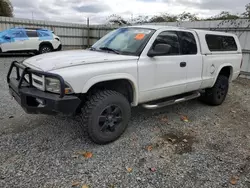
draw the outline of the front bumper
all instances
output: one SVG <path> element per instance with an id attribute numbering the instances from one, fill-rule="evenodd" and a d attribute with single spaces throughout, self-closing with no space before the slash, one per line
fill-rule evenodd
<path id="1" fill-rule="evenodd" d="M 64 89 L 64 80 L 58 75 L 52 75 L 49 73 L 33 70 L 26 67 L 22 64 L 15 62 L 13 62 L 10 68 L 7 78 L 9 89 L 10 95 L 14 97 L 19 104 L 27 113 L 32 114 L 40 114 L 38 113 L 47 114 L 54 114 L 61 113 L 69 115 L 74 114 L 82 101 L 77 96 L 69 95 L 64 95 L 63 91 Z M 61 86 L 61 95 L 46 92 L 38 89 L 32 86 L 31 75 L 29 83 L 25 81 L 24 77 L 26 74 L 30 74 L 33 72 L 39 72 L 39 74 L 43 74 L 48 76 L 60 78 Z M 17 78 L 10 78 L 11 72 L 14 67 L 16 67 L 18 71 L 17 72 Z M 19 75 L 19 69 L 23 70 L 22 76 Z"/>

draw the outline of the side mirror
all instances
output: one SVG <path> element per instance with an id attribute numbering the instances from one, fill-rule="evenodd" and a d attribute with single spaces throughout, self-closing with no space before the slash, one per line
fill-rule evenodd
<path id="1" fill-rule="evenodd" d="M 167 44 L 156 44 L 153 50 L 153 48 L 150 49 L 147 55 L 150 57 L 159 56 L 167 55 L 169 52 L 171 48 L 171 46 Z"/>

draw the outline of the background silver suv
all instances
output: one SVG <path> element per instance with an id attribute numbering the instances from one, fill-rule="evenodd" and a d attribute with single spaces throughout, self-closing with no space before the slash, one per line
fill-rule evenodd
<path id="1" fill-rule="evenodd" d="M 61 50 L 62 46 L 61 42 L 59 37 L 55 35 L 52 31 L 45 29 L 22 28 L 21 28 L 14 28 L 0 32 L 0 48 L 1 52 L 33 52 L 37 54 L 48 53 L 48 52 L 57 51 Z"/>

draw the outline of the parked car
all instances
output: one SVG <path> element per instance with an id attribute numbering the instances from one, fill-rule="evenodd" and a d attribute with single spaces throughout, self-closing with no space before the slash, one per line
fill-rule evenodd
<path id="1" fill-rule="evenodd" d="M 146 25 L 120 28 L 108 34 L 98 41 L 88 50 L 67 51 L 41 55 L 27 59 L 21 63 L 13 62 L 9 70 L 7 78 L 11 95 L 16 99 L 26 112 L 34 114 L 38 113 L 53 114 L 59 113 L 70 114 L 80 114 L 91 139 L 98 144 L 106 144 L 115 140 L 124 132 L 130 119 L 131 107 L 141 105 L 148 109 L 154 109 L 200 97 L 201 100 L 210 105 L 220 105 L 225 100 L 230 82 L 239 76 L 242 60 L 242 53 L 240 44 L 236 35 L 228 33 L 171 27 Z M 17 76 L 11 77 L 12 70 L 18 69 Z"/>
<path id="2" fill-rule="evenodd" d="M 62 46 L 61 42 L 59 37 L 55 35 L 52 31 L 45 29 L 20 28 L 14 28 L 0 32 L 0 52 L 33 52 L 37 54 L 48 53 L 48 52 L 57 51 L 61 50 Z"/>

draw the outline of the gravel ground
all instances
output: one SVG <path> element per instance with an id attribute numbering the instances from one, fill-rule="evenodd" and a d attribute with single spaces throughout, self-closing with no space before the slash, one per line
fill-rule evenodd
<path id="1" fill-rule="evenodd" d="M 9 65 L 13 59 L 20 60 L 27 57 L 1 57 L 0 63 L 0 188 L 43 187 L 49 188 L 56 187 L 71 187 L 74 183 L 79 188 L 85 185 L 96 188 L 114 188 L 122 187 L 126 188 L 177 187 L 217 188 L 222 187 L 250 188 L 250 84 L 250 80 L 239 79 L 232 84 L 227 99 L 223 105 L 216 107 L 207 106 L 195 100 L 152 111 L 138 107 L 132 110 L 132 119 L 126 132 L 118 141 L 102 147 L 91 142 L 87 136 L 79 127 L 80 119 L 67 117 L 40 115 L 27 115 L 9 95 L 6 83 L 6 76 Z M 82 154 L 86 150 L 94 155 L 90 158 L 85 158 Z M 181 121 L 181 115 L 187 116 L 188 122 Z"/>

